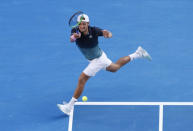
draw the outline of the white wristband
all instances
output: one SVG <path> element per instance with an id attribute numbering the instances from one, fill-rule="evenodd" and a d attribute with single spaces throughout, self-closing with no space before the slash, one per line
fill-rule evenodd
<path id="1" fill-rule="evenodd" d="M 71 39 L 74 41 L 76 41 L 76 37 L 75 39 L 74 35 L 71 35 Z"/>

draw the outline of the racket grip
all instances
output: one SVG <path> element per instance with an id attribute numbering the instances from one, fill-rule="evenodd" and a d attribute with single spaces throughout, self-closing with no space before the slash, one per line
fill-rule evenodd
<path id="1" fill-rule="evenodd" d="M 79 30 L 76 30 L 76 33 L 79 34 L 80 33 Z"/>

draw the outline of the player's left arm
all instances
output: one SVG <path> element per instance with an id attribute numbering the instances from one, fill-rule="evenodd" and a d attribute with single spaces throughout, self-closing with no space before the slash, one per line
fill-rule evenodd
<path id="1" fill-rule="evenodd" d="M 111 38 L 112 37 L 112 33 L 110 31 L 106 30 L 102 30 L 103 36 L 106 38 Z"/>

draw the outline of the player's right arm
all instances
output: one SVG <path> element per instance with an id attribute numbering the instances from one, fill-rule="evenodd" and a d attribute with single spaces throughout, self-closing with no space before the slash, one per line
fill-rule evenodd
<path id="1" fill-rule="evenodd" d="M 70 37 L 70 42 L 75 42 L 76 40 L 77 39 L 81 37 L 81 33 L 73 33 Z"/>
<path id="2" fill-rule="evenodd" d="M 73 28 L 71 31 L 70 42 L 75 42 L 76 40 L 77 39 L 81 37 L 81 33 L 79 32 L 78 34 L 78 30 L 77 32 L 78 28 Z"/>

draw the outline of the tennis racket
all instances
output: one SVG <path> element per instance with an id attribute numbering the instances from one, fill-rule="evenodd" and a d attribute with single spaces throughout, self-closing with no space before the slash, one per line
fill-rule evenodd
<path id="1" fill-rule="evenodd" d="M 81 17 L 79 23 L 77 20 L 78 16 L 84 13 L 81 11 L 79 11 L 75 13 L 70 17 L 68 24 L 69 22 L 69 26 L 72 28 L 75 28 L 80 25 L 80 24 L 84 18 L 83 16 Z"/>

